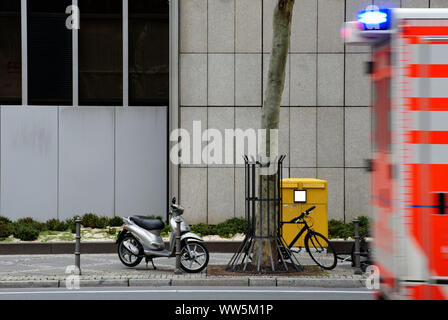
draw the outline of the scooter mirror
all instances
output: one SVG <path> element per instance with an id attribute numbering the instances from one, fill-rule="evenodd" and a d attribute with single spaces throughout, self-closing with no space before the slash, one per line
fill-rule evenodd
<path id="1" fill-rule="evenodd" d="M 172 204 L 176 204 L 176 197 L 173 197 L 172 200 Z"/>

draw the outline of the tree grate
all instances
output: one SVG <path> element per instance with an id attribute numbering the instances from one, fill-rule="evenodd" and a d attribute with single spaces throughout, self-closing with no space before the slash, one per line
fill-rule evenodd
<path id="1" fill-rule="evenodd" d="M 259 159 L 255 160 L 244 156 L 245 164 L 245 214 L 246 224 L 245 237 L 242 243 L 229 262 L 226 269 L 228 271 L 247 273 L 285 273 L 302 271 L 304 270 L 297 259 L 287 245 L 282 236 L 281 226 L 282 216 L 282 191 L 283 161 L 286 156 L 282 155 L 271 162 L 263 162 Z M 268 256 L 268 263 L 266 263 L 266 259 L 262 259 L 263 254 Z"/>

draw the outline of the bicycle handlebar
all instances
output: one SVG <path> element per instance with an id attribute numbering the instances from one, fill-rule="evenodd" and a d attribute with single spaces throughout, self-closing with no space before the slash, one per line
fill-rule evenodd
<path id="1" fill-rule="evenodd" d="M 313 209 L 314 210 L 316 207 L 317 206 L 313 206 L 311 207 L 305 211 L 307 216 L 308 215 L 309 215 Z"/>
<path id="2" fill-rule="evenodd" d="M 311 212 L 313 210 L 317 207 L 315 206 L 313 206 L 309 208 L 303 212 L 297 217 L 296 217 L 289 221 L 289 223 L 295 223 L 296 221 L 300 220 L 306 215 L 308 216 Z"/>

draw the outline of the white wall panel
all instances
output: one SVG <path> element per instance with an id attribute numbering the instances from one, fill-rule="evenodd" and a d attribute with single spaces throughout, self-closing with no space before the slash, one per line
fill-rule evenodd
<path id="1" fill-rule="evenodd" d="M 64 218 L 71 217 L 75 215 L 90 212 L 100 215 L 114 216 L 114 107 L 84 107 L 80 108 L 66 107 L 60 107 L 59 112 L 59 217 Z"/>
<path id="2" fill-rule="evenodd" d="M 1 111 L 1 214 L 15 220 L 22 217 L 32 217 L 38 220 L 44 221 L 48 219 L 57 217 L 57 163 L 58 159 L 57 148 L 57 107 L 42 107 L 2 106 Z"/>
<path id="3" fill-rule="evenodd" d="M 129 107 L 116 109 L 116 147 L 115 151 L 116 159 L 116 176 L 115 180 L 116 186 L 116 215 L 123 216 L 134 214 L 166 216 L 167 204 L 167 167 L 169 159 L 167 159 L 167 107 Z"/>

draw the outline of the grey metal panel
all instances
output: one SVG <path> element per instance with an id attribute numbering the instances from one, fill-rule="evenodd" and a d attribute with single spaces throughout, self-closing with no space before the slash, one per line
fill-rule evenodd
<path id="1" fill-rule="evenodd" d="M 116 112 L 116 214 L 120 216 L 133 214 L 158 215 L 165 217 L 167 208 L 167 167 L 168 163 L 167 154 L 167 107 L 133 107 L 123 108 L 117 107 Z"/>
<path id="2" fill-rule="evenodd" d="M 66 107 L 59 107 L 59 217 L 66 218 L 79 214 L 90 212 L 100 215 L 114 216 L 114 107 L 84 107 L 80 108 Z"/>
<path id="3" fill-rule="evenodd" d="M 57 140 L 58 129 L 57 122 L 57 107 L 46 107 L 2 106 L 1 112 L 1 215 L 15 219 L 29 216 L 42 221 L 57 217 Z"/>

